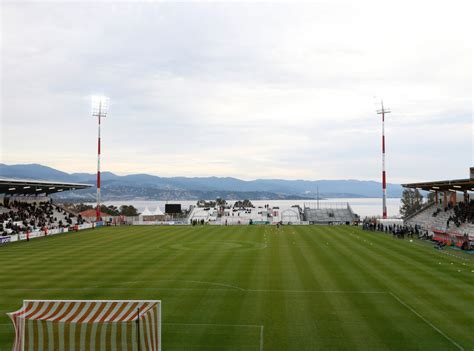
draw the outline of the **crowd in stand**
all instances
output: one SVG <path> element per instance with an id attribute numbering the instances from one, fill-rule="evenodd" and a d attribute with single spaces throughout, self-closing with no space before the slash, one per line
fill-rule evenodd
<path id="1" fill-rule="evenodd" d="M 474 223 L 474 200 L 470 200 L 469 202 L 460 202 L 454 205 L 450 202 L 444 210 L 446 212 L 453 209 L 454 214 L 448 217 L 446 224 L 448 228 L 452 221 L 458 228 L 464 223 Z M 442 210 L 438 209 L 433 214 L 434 218 Z"/>
<path id="2" fill-rule="evenodd" d="M 0 215 L 0 235 L 17 234 L 28 231 L 67 227 L 73 225 L 74 215 L 52 204 L 50 200 L 36 203 L 32 202 L 31 203 L 14 201 L 3 205 L 3 211 Z M 80 215 L 74 220 L 74 224 L 82 224 L 83 221 Z M 62 214 L 62 218 L 58 219 L 55 215 Z"/>
<path id="3" fill-rule="evenodd" d="M 474 200 L 472 200 L 466 203 L 465 202 L 461 202 L 457 203 L 454 207 L 454 219 L 453 219 L 456 224 L 459 223 L 459 224 L 464 223 L 474 223 Z"/>
<path id="4" fill-rule="evenodd" d="M 413 225 L 389 224 L 377 223 L 375 219 L 366 218 L 362 223 L 362 229 L 368 231 L 376 231 L 380 232 L 389 233 L 398 238 L 411 237 L 414 235 L 421 239 L 427 238 L 428 237 L 427 233 L 423 231 L 419 225 Z"/>

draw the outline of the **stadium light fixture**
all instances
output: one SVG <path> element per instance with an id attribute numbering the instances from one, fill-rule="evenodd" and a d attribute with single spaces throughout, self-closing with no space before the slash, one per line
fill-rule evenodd
<path id="1" fill-rule="evenodd" d="M 458 188 L 458 189 L 462 187 L 458 185 L 453 185 L 454 188 Z"/>
<path id="2" fill-rule="evenodd" d="M 55 189 L 55 187 L 49 187 L 49 190 L 51 190 Z"/>
<path id="3" fill-rule="evenodd" d="M 435 186 L 434 186 L 432 188 L 437 190 L 441 189 L 439 187 Z"/>
<path id="4" fill-rule="evenodd" d="M 100 189 L 100 166 L 101 144 L 101 118 L 105 118 L 107 116 L 109 105 L 109 98 L 104 96 L 92 96 L 92 116 L 97 117 L 98 121 L 98 147 L 97 170 L 97 193 L 96 198 L 97 202 L 96 209 L 96 222 L 100 221 L 100 200 L 101 196 Z"/>
<path id="5" fill-rule="evenodd" d="M 37 188 L 36 191 L 41 191 L 43 189 L 41 188 Z"/>
<path id="6" fill-rule="evenodd" d="M 23 189 L 29 189 L 31 187 L 29 186 L 24 186 Z"/>
<path id="7" fill-rule="evenodd" d="M 101 117 L 106 117 L 108 111 L 109 103 L 109 99 L 108 97 L 95 95 L 96 96 L 92 96 L 92 116 L 94 117 L 98 117 L 103 118 Z"/>
<path id="8" fill-rule="evenodd" d="M 9 191 L 13 191 L 17 189 L 14 187 L 8 189 Z"/>
<path id="9" fill-rule="evenodd" d="M 62 192 L 64 190 L 62 189 L 58 189 L 58 192 Z"/>

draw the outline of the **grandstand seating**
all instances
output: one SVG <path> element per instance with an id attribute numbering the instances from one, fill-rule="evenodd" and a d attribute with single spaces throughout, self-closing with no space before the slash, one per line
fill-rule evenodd
<path id="1" fill-rule="evenodd" d="M 433 217 L 433 213 L 435 213 L 438 208 L 434 203 L 429 204 L 421 210 L 411 216 L 407 217 L 404 224 L 411 225 L 416 225 L 420 226 L 423 230 L 427 230 L 431 228 L 432 223 L 436 217 Z"/>
<path id="2" fill-rule="evenodd" d="M 443 208 L 439 205 L 432 204 L 405 220 L 405 224 L 410 225 L 418 224 L 421 228 L 432 232 L 435 231 L 455 235 L 461 235 L 468 234 L 469 238 L 474 238 L 474 223 L 470 222 L 472 217 L 468 216 L 472 213 L 474 206 L 472 199 L 465 210 L 467 214 L 465 221 L 460 221 L 464 218 L 457 218 L 457 212 L 459 215 L 459 207 L 451 207 L 448 209 Z M 451 218 L 449 225 L 447 220 Z"/>
<path id="3" fill-rule="evenodd" d="M 50 229 L 70 226 L 77 224 L 82 224 L 82 218 L 74 215 L 48 201 L 35 202 L 31 201 L 19 202 L 21 201 L 12 201 L 0 208 L 0 235 L 16 234 L 28 231 L 40 230 L 45 228 Z"/>
<path id="4" fill-rule="evenodd" d="M 354 214 L 349 206 L 346 208 L 315 208 L 305 207 L 304 212 L 304 216 L 305 220 L 311 223 L 319 224 L 338 223 L 342 223 L 351 222 L 356 219 Z"/>

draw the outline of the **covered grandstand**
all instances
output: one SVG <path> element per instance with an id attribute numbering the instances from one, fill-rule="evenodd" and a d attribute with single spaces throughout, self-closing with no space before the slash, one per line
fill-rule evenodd
<path id="1" fill-rule="evenodd" d="M 92 187 L 92 185 L 86 184 L 57 182 L 37 180 L 14 179 L 6 178 L 0 178 L 0 194 L 4 196 L 28 196 L 49 195 L 54 193 L 72 190 L 84 189 Z"/>
<path id="2" fill-rule="evenodd" d="M 12 179 L 2 178 L 0 181 L 0 238 L 2 243 L 33 238 L 68 231 L 70 227 L 76 230 L 81 229 L 85 224 L 83 218 L 66 210 L 66 209 L 53 203 L 49 195 L 54 193 L 89 188 L 93 185 L 85 184 L 56 182 L 36 180 Z"/>
<path id="3" fill-rule="evenodd" d="M 434 193 L 434 201 L 429 202 L 418 211 L 405 218 L 405 224 L 410 225 L 417 225 L 428 232 L 433 239 L 444 244 L 456 246 L 463 248 L 474 246 L 474 200 L 470 198 L 474 190 L 474 167 L 470 168 L 470 178 L 461 179 L 423 182 L 404 184 L 402 186 L 409 189 L 416 189 L 428 191 Z"/>

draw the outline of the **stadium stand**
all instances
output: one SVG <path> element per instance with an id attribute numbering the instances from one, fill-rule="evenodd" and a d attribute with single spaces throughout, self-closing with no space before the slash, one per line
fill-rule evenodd
<path id="1" fill-rule="evenodd" d="M 430 237 L 434 240 L 447 245 L 456 246 L 466 249 L 474 249 L 474 200 L 470 199 L 470 195 L 474 189 L 474 168 L 470 168 L 470 178 L 464 179 L 437 181 L 417 183 L 403 184 L 403 187 L 422 190 L 429 191 L 434 193 L 434 201 L 426 205 L 419 211 L 405 218 L 405 225 L 417 225 L 428 232 Z"/>
<path id="2" fill-rule="evenodd" d="M 434 219 L 433 213 L 437 213 L 437 207 L 434 202 L 431 202 L 426 205 L 420 210 L 413 214 L 405 218 L 405 223 L 419 226 L 425 230 L 429 229 Z"/>
<path id="3" fill-rule="evenodd" d="M 67 211 L 61 207 L 52 203 L 52 199 L 47 196 L 52 193 L 85 188 L 90 187 L 90 185 L 84 184 L 49 182 L 24 180 L 10 179 L 0 179 L 0 236 L 2 237 L 36 231 L 47 231 L 53 229 L 67 228 L 71 226 L 84 224 L 81 216 L 77 216 Z"/>
<path id="4" fill-rule="evenodd" d="M 323 208 L 318 204 L 305 204 L 304 211 L 304 219 L 311 224 L 345 224 L 354 222 L 357 218 L 353 211 L 348 203 L 324 203 Z"/>
<path id="5" fill-rule="evenodd" d="M 41 230 L 45 228 L 52 229 L 74 225 L 83 223 L 82 217 L 67 212 L 63 209 L 52 204 L 52 202 L 20 202 L 15 200 L 7 205 L 0 216 L 0 235 L 18 234 L 27 231 Z"/>

